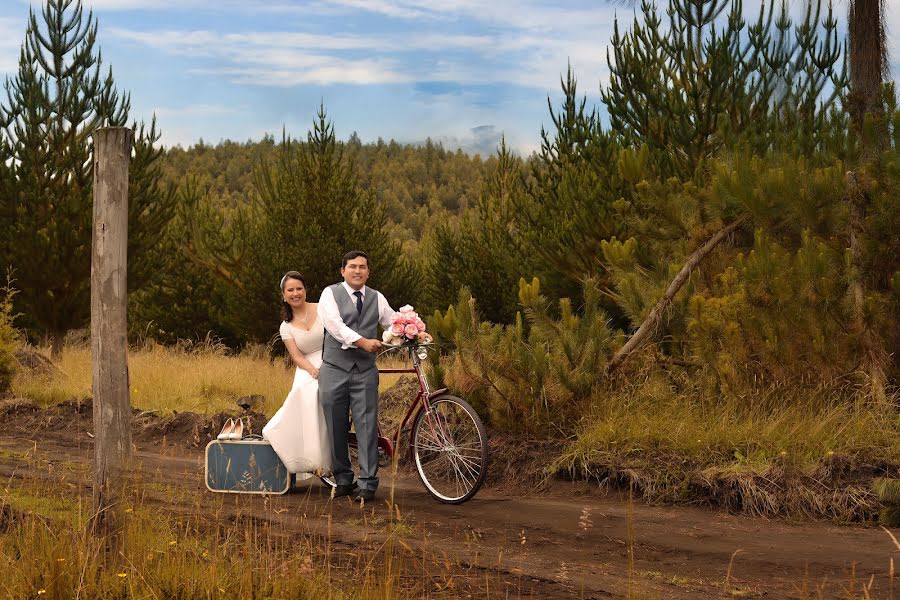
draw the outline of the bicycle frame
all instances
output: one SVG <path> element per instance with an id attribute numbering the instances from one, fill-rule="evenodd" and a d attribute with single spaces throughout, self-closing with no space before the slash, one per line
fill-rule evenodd
<path id="1" fill-rule="evenodd" d="M 422 366 L 422 360 L 413 352 L 409 352 L 412 358 L 413 365 L 411 368 L 397 369 L 390 368 L 378 369 L 379 373 L 392 374 L 416 374 L 419 385 L 419 392 L 409 406 L 392 437 L 393 441 L 382 435 L 380 422 L 378 426 L 379 438 L 388 444 L 389 450 L 385 452 L 393 459 L 394 453 L 399 444 L 400 436 L 405 426 L 409 423 L 413 423 L 420 412 L 428 409 L 430 399 L 447 391 L 447 387 L 431 391 Z M 411 452 L 413 446 L 412 429 L 410 427 L 409 452 Z"/>

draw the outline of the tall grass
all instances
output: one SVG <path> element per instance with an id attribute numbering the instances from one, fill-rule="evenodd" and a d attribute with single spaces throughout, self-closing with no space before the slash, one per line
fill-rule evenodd
<path id="1" fill-rule="evenodd" d="M 746 402 L 736 400 L 712 401 L 680 394 L 656 395 L 636 388 L 613 395 L 597 395 L 565 457 L 570 462 L 593 463 L 608 453 L 622 458 L 641 457 L 652 459 L 664 454 L 674 459 L 712 465 L 728 465 L 737 470 L 755 470 L 777 461 L 801 468 L 811 467 L 835 455 L 856 457 L 871 462 L 900 462 L 900 413 L 876 410 L 842 402 L 832 402 L 826 399 L 797 398 L 787 399 L 771 391 L 769 398 Z"/>
<path id="2" fill-rule="evenodd" d="M 120 557 L 107 557 L 101 540 L 91 535 L 88 525 L 88 499 L 53 498 L 54 490 L 19 486 L 0 491 L 0 593 L 9 598 L 96 599 L 135 598 L 180 599 L 209 598 L 267 599 L 272 598 L 312 598 L 355 599 L 415 597 L 425 583 L 407 574 L 403 545 L 391 542 L 394 533 L 388 528 L 388 544 L 356 547 L 352 557 L 339 556 L 322 536 L 295 527 L 289 534 L 270 518 L 274 510 L 269 502 L 254 510 L 255 517 L 219 518 L 214 502 L 190 505 L 186 512 L 149 506 L 136 495 L 126 510 L 126 546 Z M 401 575 L 419 585 L 400 589 Z"/>
<path id="3" fill-rule="evenodd" d="M 549 470 L 634 485 L 646 499 L 669 501 L 706 501 L 761 515 L 785 515 L 851 521 L 874 519 L 880 502 L 870 488 L 873 473 L 900 465 L 900 412 L 847 401 L 844 390 L 800 390 L 792 386 L 772 387 L 751 397 L 720 399 L 678 392 L 652 379 L 617 390 L 593 395 L 589 411 Z"/>
<path id="4" fill-rule="evenodd" d="M 233 354 L 212 342 L 192 346 L 166 347 L 150 343 L 129 352 L 130 397 L 132 406 L 144 410 L 170 414 L 174 411 L 204 414 L 236 410 L 235 401 L 244 396 L 255 395 L 263 396 L 263 403 L 256 409 L 270 416 L 280 407 L 291 387 L 295 370 L 280 359 L 272 361 L 264 352 L 253 348 L 240 354 Z M 38 375 L 21 369 L 13 379 L 12 393 L 46 407 L 63 401 L 91 397 L 92 366 L 90 348 L 82 346 L 66 346 L 61 360 L 56 365 L 58 372 L 47 375 Z M 391 387 L 398 377 L 394 375 L 382 375 L 381 388 Z M 37 349 L 48 356 L 49 349 Z"/>

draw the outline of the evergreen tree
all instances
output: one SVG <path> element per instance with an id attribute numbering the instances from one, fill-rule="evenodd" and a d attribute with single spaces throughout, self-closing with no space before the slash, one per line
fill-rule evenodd
<path id="1" fill-rule="evenodd" d="M 280 297 L 278 282 L 286 270 L 298 270 L 307 278 L 309 299 L 315 301 L 324 287 L 340 280 L 340 259 L 350 249 L 360 249 L 369 254 L 372 272 L 370 284 L 384 293 L 390 301 L 399 305 L 416 302 L 419 296 L 419 275 L 413 265 L 402 256 L 399 243 L 387 236 L 385 215 L 370 193 L 359 188 L 353 164 L 344 155 L 344 145 L 337 142 L 332 126 L 322 106 L 305 142 L 298 142 L 285 136 L 272 159 L 260 159 L 255 172 L 256 194 L 250 207 L 225 212 L 200 205 L 192 218 L 193 233 L 187 251 L 209 270 L 235 286 L 238 298 L 233 315 L 236 324 L 250 339 L 267 340 L 276 332 Z"/>
<path id="2" fill-rule="evenodd" d="M 515 204 L 524 192 L 521 161 L 509 152 L 504 139 L 499 147 L 495 169 L 483 183 L 480 197 L 475 207 L 465 212 L 458 228 L 447 222 L 438 223 L 432 234 L 432 246 L 427 269 L 430 307 L 446 309 L 462 286 L 474 291 L 481 316 L 495 323 L 512 323 L 519 307 L 517 297 L 517 283 L 520 278 L 530 274 L 533 268 L 528 255 L 523 250 L 520 232 L 516 230 L 513 216 Z"/>
<path id="3" fill-rule="evenodd" d="M 542 145 L 526 183 L 526 193 L 512 198 L 516 210 L 512 213 L 525 244 L 525 254 L 533 257 L 535 269 L 549 297 L 570 297 L 578 303 L 583 287 L 581 281 L 584 276 L 597 276 L 604 280 L 605 271 L 599 251 L 599 241 L 624 234 L 614 205 L 621 198 L 628 195 L 628 182 L 621 177 L 616 167 L 619 146 L 613 135 L 602 130 L 597 112 L 586 110 L 586 98 L 578 99 L 577 82 L 570 67 L 565 79 L 561 81 L 564 98 L 562 107 L 556 111 L 548 98 L 548 106 L 554 127 L 551 132 L 541 129 Z"/>
<path id="4" fill-rule="evenodd" d="M 648 145 L 664 176 L 692 177 L 705 158 L 714 155 L 725 142 L 743 139 L 759 152 L 786 140 L 788 144 L 800 142 L 808 150 L 822 143 L 820 136 L 847 83 L 842 50 L 830 5 L 823 17 L 821 0 L 808 2 L 801 22 L 794 24 L 787 14 L 787 3 L 781 3 L 779 13 L 762 3 L 758 19 L 748 27 L 743 18 L 743 0 L 669 0 L 665 25 L 655 5 L 645 0 L 641 5 L 642 23 L 635 19 L 631 30 L 623 35 L 616 20 L 608 62 L 610 70 L 609 86 L 600 92 L 609 112 L 611 129 L 622 135 L 625 145 Z"/>
<path id="5" fill-rule="evenodd" d="M 851 0 L 849 4 L 848 26 L 850 39 L 849 56 L 850 60 L 851 108 L 858 128 L 862 129 L 867 114 L 872 117 L 882 115 L 884 111 L 882 84 L 887 78 L 889 65 L 887 40 L 885 22 L 885 9 L 884 0 Z"/>
<path id="6" fill-rule="evenodd" d="M 188 176 L 178 188 L 176 213 L 155 250 L 160 258 L 162 277 L 154 278 L 129 298 L 129 323 L 131 336 L 135 338 L 148 336 L 166 343 L 174 343 L 181 339 L 199 340 L 211 336 L 233 347 L 246 338 L 232 316 L 237 313 L 237 290 L 208 267 L 193 259 L 185 242 L 192 236 L 192 223 L 219 223 L 220 211 L 209 197 L 210 192 L 194 177 Z"/>
<path id="7" fill-rule="evenodd" d="M 639 325 L 649 310 L 687 259 L 724 229 L 730 231 L 732 219 L 745 219 L 738 205 L 710 203 L 708 194 L 699 192 L 708 179 L 710 160 L 743 147 L 762 154 L 779 148 L 811 152 L 840 147 L 842 119 L 839 97 L 847 85 L 842 53 L 831 12 L 823 13 L 820 2 L 811 3 L 796 27 L 783 7 L 779 13 L 763 6 L 757 21 L 748 27 L 742 18 L 741 0 L 670 0 L 665 26 L 655 5 L 644 2 L 631 30 L 623 34 L 616 23 L 609 60 L 611 75 L 609 85 L 600 91 L 610 116 L 610 129 L 604 132 L 595 111 L 585 111 L 586 100 L 577 101 L 571 68 L 563 85 L 566 100 L 560 112 L 550 111 L 556 129 L 552 137 L 544 131 L 541 155 L 535 165 L 526 201 L 519 204 L 516 217 L 526 235 L 528 251 L 540 259 L 538 274 L 549 296 L 579 299 L 581 278 L 594 276 L 619 304 L 605 307 L 619 326 Z M 631 288 L 612 291 L 613 279 L 624 282 L 603 243 L 634 237 L 640 240 L 635 249 Z"/>
<path id="8" fill-rule="evenodd" d="M 24 321 L 51 338 L 54 358 L 60 355 L 65 332 L 85 325 L 89 318 L 91 236 L 92 226 L 92 173 L 90 135 L 101 126 L 124 126 L 128 119 L 130 97 L 115 90 L 111 69 L 102 75 L 100 52 L 95 50 L 97 23 L 90 11 L 85 19 L 80 0 L 49 0 L 43 8 L 41 23 L 31 10 L 17 76 L 6 81 L 7 101 L 0 106 L 1 161 L 8 169 L 0 214 L 0 238 L 4 239 L 2 262 L 13 266 L 20 290 L 15 300 L 26 316 Z M 160 191 L 155 166 L 160 151 L 154 149 L 158 136 L 154 122 L 149 129 L 136 126 L 135 152 L 130 174 L 129 207 L 129 287 L 138 288 L 157 271 L 147 262 L 149 250 L 156 245 L 173 211 L 174 193 Z"/>

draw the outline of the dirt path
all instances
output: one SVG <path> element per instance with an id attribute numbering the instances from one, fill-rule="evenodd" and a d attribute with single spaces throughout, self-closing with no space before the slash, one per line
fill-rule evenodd
<path id="1" fill-rule="evenodd" d="M 633 597 L 663 599 L 729 597 L 808 598 L 865 598 L 861 585 L 870 581 L 872 598 L 890 598 L 889 561 L 900 559 L 888 535 L 880 528 L 844 527 L 821 523 L 794 524 L 746 517 L 703 508 L 648 506 L 580 484 L 558 482 L 540 494 L 512 493 L 489 487 L 464 506 L 445 506 L 432 500 L 414 476 L 385 474 L 377 501 L 362 509 L 348 500 L 330 501 L 327 489 L 318 482 L 304 482 L 287 495 L 268 498 L 213 494 L 204 489 L 202 452 L 144 442 L 138 443 L 134 471 L 149 502 L 199 518 L 235 519 L 247 516 L 276 523 L 283 532 L 323 534 L 344 548 L 385 539 L 391 492 L 403 527 L 402 541 L 433 564 L 453 565 L 449 572 L 481 583 L 453 590 L 451 583 L 436 581 L 434 594 L 439 597 L 623 598 L 632 590 Z M 33 434 L 7 429 L 0 437 L 0 476 L 7 486 L 24 479 L 67 480 L 72 489 L 84 488 L 93 444 L 85 431 L 77 426 Z M 82 468 L 58 468 L 63 464 L 78 465 Z"/>

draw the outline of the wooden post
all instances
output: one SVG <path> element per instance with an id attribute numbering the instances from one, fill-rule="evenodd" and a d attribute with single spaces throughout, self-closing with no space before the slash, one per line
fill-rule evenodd
<path id="1" fill-rule="evenodd" d="M 128 183 L 133 131 L 122 126 L 97 129 L 93 134 L 93 225 L 91 279 L 91 337 L 93 372 L 94 476 L 93 503 L 94 512 L 93 527 L 97 534 L 107 537 L 107 548 L 110 558 L 115 561 L 124 547 L 124 511 L 122 507 L 126 470 L 131 452 L 131 413 L 127 356 L 127 320 L 126 311 L 127 289 Z"/>

